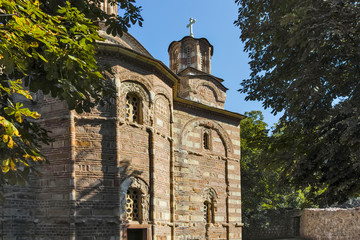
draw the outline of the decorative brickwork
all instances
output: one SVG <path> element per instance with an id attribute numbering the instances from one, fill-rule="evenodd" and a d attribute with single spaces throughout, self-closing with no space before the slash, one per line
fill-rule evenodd
<path id="1" fill-rule="evenodd" d="M 215 96 L 214 91 L 213 89 L 207 86 L 203 85 L 202 85 L 197 88 L 198 93 L 201 95 L 204 100 L 210 102 L 214 102 L 216 100 Z"/>

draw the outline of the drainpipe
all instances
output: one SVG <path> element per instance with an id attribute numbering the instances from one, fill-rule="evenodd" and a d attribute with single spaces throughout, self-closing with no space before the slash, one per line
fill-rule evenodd
<path id="1" fill-rule="evenodd" d="M 120 120 L 119 107 L 121 106 L 120 95 L 120 79 L 116 77 L 115 82 L 116 93 L 115 96 L 115 131 L 116 137 L 115 135 L 116 141 L 116 162 L 117 174 L 115 180 L 115 181 L 119 184 L 114 186 L 118 186 L 117 191 L 121 190 L 120 189 L 120 177 L 121 179 L 120 172 L 120 142 L 121 144 L 120 137 L 120 124 L 121 124 Z M 120 192 L 118 192 L 118 207 L 119 207 L 115 217 L 120 224 L 121 222 L 121 218 L 120 220 L 121 215 L 120 210 L 122 206 L 120 206 Z M 118 240 L 122 238 L 122 227 L 119 223 L 119 236 Z"/>
<path id="2" fill-rule="evenodd" d="M 146 129 L 149 134 L 149 149 L 150 169 L 150 194 L 151 204 L 150 208 L 151 218 L 152 226 L 151 224 L 152 232 L 152 239 L 154 240 L 155 238 L 155 200 L 154 181 L 154 170 L 155 170 L 154 166 L 155 150 L 154 145 L 155 147 L 154 140 L 154 129 L 151 127 L 147 127 L 147 129 Z"/>
<path id="3" fill-rule="evenodd" d="M 225 172 L 226 190 L 226 223 L 227 235 L 227 239 L 230 239 L 230 231 L 229 214 L 230 214 L 229 209 L 230 204 L 229 203 L 230 198 L 229 185 L 229 175 L 228 177 L 229 172 L 228 168 L 229 162 L 227 152 L 226 150 L 225 167 Z"/>
<path id="4" fill-rule="evenodd" d="M 70 123 L 69 129 L 70 135 L 70 169 L 71 173 L 70 186 L 71 191 L 70 196 L 70 238 L 71 240 L 75 240 L 76 238 L 76 219 L 75 221 L 76 215 L 76 187 L 75 160 L 75 148 L 76 144 L 75 121 L 74 111 L 72 109 L 70 112 L 69 124 Z"/>
<path id="5" fill-rule="evenodd" d="M 170 215 L 171 227 L 171 239 L 174 240 L 175 238 L 175 183 L 174 176 L 175 172 L 174 167 L 175 163 L 173 162 L 175 161 L 174 154 L 174 145 L 173 126 L 173 110 L 171 106 L 170 107 L 171 111 L 170 122 L 170 139 L 169 137 L 170 145 L 170 211 L 171 217 Z"/>

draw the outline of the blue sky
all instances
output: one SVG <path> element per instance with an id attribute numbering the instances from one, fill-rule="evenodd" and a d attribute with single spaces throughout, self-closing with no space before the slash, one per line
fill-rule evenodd
<path id="1" fill-rule="evenodd" d="M 238 7 L 233 0 L 144 0 L 137 0 L 137 4 L 143 6 L 142 15 L 144 19 L 143 27 L 132 27 L 129 31 L 154 57 L 162 61 L 168 66 L 169 59 L 167 50 L 170 43 L 175 40 L 179 40 L 189 34 L 189 29 L 185 27 L 189 22 L 189 18 L 195 18 L 196 22 L 194 25 L 194 37 L 199 38 L 203 37 L 207 38 L 214 47 L 214 54 L 212 57 L 212 74 L 223 79 L 223 84 L 228 88 L 225 109 L 230 111 L 237 112 L 242 114 L 248 111 L 255 110 L 261 110 L 265 116 L 265 120 L 270 126 L 274 123 L 278 121 L 279 115 L 273 116 L 270 109 L 264 110 L 260 102 L 252 102 L 244 100 L 245 96 L 237 91 L 240 87 L 240 82 L 249 77 L 250 72 L 248 63 L 249 61 L 247 53 L 243 52 L 243 44 L 240 39 L 240 30 L 232 24 L 236 20 Z"/>

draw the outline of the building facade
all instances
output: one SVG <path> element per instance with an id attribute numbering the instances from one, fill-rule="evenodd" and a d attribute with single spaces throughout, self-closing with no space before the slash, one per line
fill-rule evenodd
<path id="1" fill-rule="evenodd" d="M 65 103 L 40 93 L 36 95 L 38 111 L 42 114 L 41 120 L 45 127 L 50 130 L 55 141 L 43 149 L 51 164 L 39 165 L 40 177 L 34 177 L 27 187 L 4 187 L 3 191 L 6 199 L 0 208 L 1 214 L 0 239 L 72 239 L 87 240 L 150 239 L 155 240 L 186 239 L 241 239 L 240 131 L 239 124 L 243 115 L 224 110 L 227 89 L 222 84 L 222 79 L 211 75 L 211 61 L 213 46 L 204 38 L 197 39 L 189 36 L 171 43 L 168 50 L 170 61 L 169 68 L 160 61 L 152 57 L 142 45 L 128 33 L 120 37 L 107 36 L 104 30 L 99 32 L 107 39 L 104 43 L 99 43 L 99 62 L 110 65 L 112 70 L 107 75 L 117 88 L 111 104 L 95 108 L 89 113 L 78 114 L 68 109 Z"/>

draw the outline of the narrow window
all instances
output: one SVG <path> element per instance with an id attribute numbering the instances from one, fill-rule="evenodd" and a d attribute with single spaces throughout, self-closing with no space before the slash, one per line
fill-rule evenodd
<path id="1" fill-rule="evenodd" d="M 179 63 L 179 55 L 177 49 L 173 54 L 173 69 L 177 74 Z"/>
<path id="2" fill-rule="evenodd" d="M 189 46 L 187 49 L 186 47 L 186 52 L 187 62 L 187 66 L 190 66 L 191 64 L 190 50 Z"/>
<path id="3" fill-rule="evenodd" d="M 204 149 L 209 150 L 210 148 L 210 136 L 209 132 L 204 132 L 203 137 L 203 145 Z"/>
<path id="4" fill-rule="evenodd" d="M 177 53 L 175 52 L 174 51 L 172 60 L 173 62 L 173 71 L 175 71 L 176 73 L 177 69 Z"/>
<path id="5" fill-rule="evenodd" d="M 126 97 L 126 120 L 128 120 L 130 122 L 135 122 L 140 123 L 140 103 L 139 99 L 136 95 L 132 94 L 128 94 Z"/>
<path id="6" fill-rule="evenodd" d="M 206 52 L 203 52 L 203 55 L 201 55 L 201 61 L 202 63 L 201 62 L 202 67 L 202 71 L 206 71 Z"/>
<path id="7" fill-rule="evenodd" d="M 140 221 L 140 204 L 141 198 L 138 190 L 133 188 L 129 188 L 127 191 L 126 198 L 126 220 L 129 221 Z"/>

